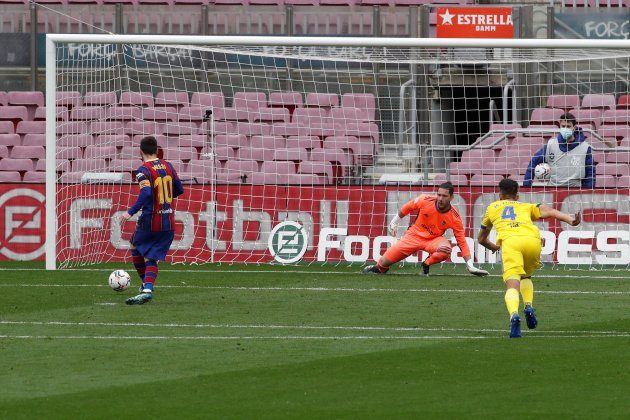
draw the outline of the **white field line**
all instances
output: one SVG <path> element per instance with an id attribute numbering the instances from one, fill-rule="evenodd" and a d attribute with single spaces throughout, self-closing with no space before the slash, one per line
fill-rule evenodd
<path id="1" fill-rule="evenodd" d="M 123 322 L 80 322 L 58 321 L 28 321 L 0 320 L 0 325 L 58 326 L 75 326 L 116 327 L 171 328 L 216 329 L 258 329 L 281 330 L 306 330 L 361 331 L 406 332 L 437 332 L 480 333 L 484 332 L 491 333 L 504 333 L 505 329 L 469 328 L 444 328 L 400 327 L 358 326 L 326 326 L 292 325 L 252 325 L 230 324 L 192 324 L 170 323 L 145 323 Z M 630 335 L 630 332 L 622 331 L 608 331 L 546 330 L 537 330 L 535 334 L 561 334 L 604 336 Z"/>
<path id="2" fill-rule="evenodd" d="M 209 269 L 181 270 L 170 268 L 160 268 L 160 272 L 177 273 L 188 273 L 192 274 L 196 273 L 213 274 L 217 273 L 224 274 L 234 273 L 245 274 L 263 274 L 267 273 L 274 274 L 324 275 L 363 275 L 358 267 L 356 272 L 323 270 L 321 271 L 308 271 L 287 269 L 271 270 L 237 270 Z M 594 280 L 598 279 L 613 280 L 629 280 L 630 277 L 626 275 L 613 276 L 607 275 L 595 275 L 598 270 L 590 271 L 586 270 L 561 270 L 564 272 L 571 272 L 572 274 L 538 274 L 534 277 L 539 279 L 548 278 L 563 278 L 585 280 Z M 109 272 L 109 269 L 99 268 L 69 268 L 58 271 L 66 271 L 79 272 L 84 271 L 103 272 Z M 420 278 L 418 272 L 393 272 L 389 271 L 387 276 L 413 277 Z M 449 277 L 461 275 L 470 276 L 466 273 L 432 272 L 431 277 Z M 32 268 L 14 268 L 0 267 L 0 271 L 45 271 L 44 269 Z M 491 274 L 487 277 L 493 277 L 500 278 L 501 274 Z M 620 274 L 625 270 L 619 269 Z"/>
<path id="3" fill-rule="evenodd" d="M 406 293 L 410 292 L 421 293 L 477 293 L 504 294 L 505 290 L 461 289 L 444 289 L 414 288 L 410 289 L 402 288 L 398 289 L 394 288 L 353 288 L 331 287 L 258 287 L 236 286 L 207 286 L 185 285 L 160 285 L 159 287 L 165 289 L 195 289 L 218 290 L 270 291 L 300 291 L 323 292 L 345 292 L 368 293 L 380 292 L 383 293 Z M 599 295 L 630 295 L 630 291 L 586 291 L 570 290 L 564 291 L 536 290 L 536 294 Z M 0 287 L 41 287 L 64 288 L 101 287 L 110 288 L 106 285 L 82 284 L 73 285 L 67 284 L 0 284 Z"/>

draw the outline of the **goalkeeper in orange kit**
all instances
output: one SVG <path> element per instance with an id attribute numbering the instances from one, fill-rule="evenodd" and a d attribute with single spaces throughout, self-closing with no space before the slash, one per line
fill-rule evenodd
<path id="1" fill-rule="evenodd" d="M 485 276 L 489 273 L 476 267 L 472 263 L 470 250 L 466 242 L 463 224 L 458 212 L 451 204 L 454 192 L 454 187 L 449 181 L 440 185 L 435 196 L 431 195 L 421 195 L 406 203 L 389 224 L 388 229 L 389 234 L 395 237 L 401 219 L 413 211 L 418 211 L 418 216 L 414 224 L 410 227 L 402 238 L 386 251 L 375 265 L 366 266 L 362 271 L 366 273 L 384 274 L 388 271 L 390 266 L 419 251 L 425 251 L 430 254 L 428 258 L 422 262 L 422 274 L 426 276 L 429 272 L 430 266 L 445 260 L 450 256 L 452 249 L 450 242 L 443 235 L 447 229 L 452 229 L 469 272 L 478 276 Z"/>

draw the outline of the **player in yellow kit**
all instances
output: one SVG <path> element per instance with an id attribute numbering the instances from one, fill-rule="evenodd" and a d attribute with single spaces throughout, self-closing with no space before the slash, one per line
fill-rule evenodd
<path id="1" fill-rule="evenodd" d="M 533 301 L 533 284 L 531 278 L 534 271 L 538 268 L 541 249 L 541 239 L 539 229 L 532 221 L 551 217 L 575 226 L 580 223 L 581 217 L 579 212 L 573 216 L 543 205 L 518 202 L 518 183 L 510 179 L 502 179 L 499 184 L 499 200 L 490 204 L 485 213 L 477 239 L 480 244 L 494 252 L 500 249 L 503 263 L 503 277 L 506 287 L 505 301 L 510 317 L 510 337 L 514 338 L 521 337 L 520 318 L 518 313 L 519 305 L 519 291 L 523 298 L 526 322 L 529 329 L 536 328 L 538 322 L 532 305 Z M 493 226 L 497 229 L 497 244 L 487 239 Z"/>

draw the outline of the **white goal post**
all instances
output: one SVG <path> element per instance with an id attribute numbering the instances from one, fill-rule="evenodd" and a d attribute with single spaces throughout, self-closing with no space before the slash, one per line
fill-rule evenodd
<path id="1" fill-rule="evenodd" d="M 121 231 L 113 222 L 136 198 L 131 175 L 139 164 L 137 146 L 142 135 L 156 135 L 166 159 L 173 162 L 185 181 L 186 194 L 176 201 L 178 229 L 172 251 L 173 261 L 187 263 L 221 262 L 362 263 L 375 259 L 396 239 L 387 236 L 386 223 L 409 198 L 432 191 L 447 179 L 455 184 L 455 204 L 461 215 L 477 263 L 496 263 L 496 255 L 488 254 L 473 241 L 486 205 L 495 200 L 498 180 L 506 176 L 523 182 L 529 159 L 556 133 L 559 114 L 574 111 L 591 150 L 598 183 L 580 188 L 550 186 L 543 178 L 521 189 L 521 199 L 551 205 L 567 212 L 584 211 L 585 223 L 575 228 L 548 222 L 539 223 L 544 237 L 543 261 L 562 266 L 625 268 L 630 264 L 630 106 L 623 108 L 622 98 L 629 90 L 630 40 L 380 38 L 46 34 L 46 269 L 128 260 L 127 241 L 133 223 Z M 278 234 L 278 224 L 303 227 L 304 237 Z M 456 246 L 450 261 L 462 262 Z M 565 102 L 554 106 L 551 98 L 562 97 Z M 416 263 L 421 256 L 412 256 L 405 262 Z"/>

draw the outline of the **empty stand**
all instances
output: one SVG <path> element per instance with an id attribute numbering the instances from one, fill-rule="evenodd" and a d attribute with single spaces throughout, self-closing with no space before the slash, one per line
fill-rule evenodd
<path id="1" fill-rule="evenodd" d="M 562 110 L 566 112 L 571 109 L 580 108 L 580 99 L 579 95 L 551 95 L 547 98 L 546 107 L 551 108 L 557 108 Z"/>
<path id="2" fill-rule="evenodd" d="M 601 124 L 601 120 L 602 110 L 598 108 L 592 107 L 594 108 L 586 108 L 574 109 L 570 111 L 576 119 L 578 126 L 594 129 L 598 129 Z"/>
<path id="3" fill-rule="evenodd" d="M 83 99 L 79 91 L 63 91 L 56 93 L 56 106 L 65 106 L 69 111 L 74 107 L 83 106 Z"/>
<path id="4" fill-rule="evenodd" d="M 365 111 L 367 113 L 367 117 L 369 121 L 376 121 L 376 99 L 374 95 L 370 93 L 344 93 L 341 98 L 341 106 L 343 107 L 358 108 Z"/>
<path id="5" fill-rule="evenodd" d="M 545 125 L 554 125 L 559 126 L 559 121 L 560 117 L 565 113 L 562 109 L 552 108 L 535 108 L 532 112 L 530 119 L 530 126 Z"/>
<path id="6" fill-rule="evenodd" d="M 179 109 L 184 106 L 188 106 L 189 102 L 188 93 L 183 91 L 175 91 L 169 92 L 167 91 L 157 92 L 155 99 L 154 106 L 157 107 L 161 106 L 172 107 Z"/>
<path id="7" fill-rule="evenodd" d="M 311 174 L 319 176 L 322 180 L 323 183 L 330 184 L 334 182 L 334 176 L 333 167 L 330 162 L 323 162 L 303 161 L 298 165 L 297 174 Z"/>
<path id="8" fill-rule="evenodd" d="M 89 91 L 84 95 L 83 100 L 83 106 L 99 106 L 112 105 L 117 103 L 118 98 L 115 92 L 95 92 Z"/>
<path id="9" fill-rule="evenodd" d="M 627 95 L 621 95 L 618 100 L 617 105 L 617 109 L 629 109 L 630 107 L 630 95 L 625 94 Z"/>
<path id="10" fill-rule="evenodd" d="M 221 108 L 225 107 L 225 100 L 223 92 L 194 92 L 191 97 L 190 104 L 192 106 L 198 106 L 216 108 Z"/>
<path id="11" fill-rule="evenodd" d="M 267 107 L 267 98 L 265 92 L 235 92 L 232 103 L 232 108 L 258 109 Z"/>
<path id="12" fill-rule="evenodd" d="M 454 186 L 468 186 L 468 178 L 464 175 L 451 175 L 447 178 L 446 174 L 442 174 L 440 173 L 435 176 L 433 180 L 433 185 L 439 185 L 449 180 Z"/>
<path id="13" fill-rule="evenodd" d="M 269 96 L 269 107 L 277 107 L 286 108 L 291 115 L 295 109 L 303 106 L 303 99 L 301 93 L 292 91 L 285 91 L 283 92 L 271 92 Z"/>
<path id="14" fill-rule="evenodd" d="M 45 148 L 42 146 L 24 146 L 20 145 L 18 146 L 14 146 L 11 151 L 10 157 L 16 159 L 43 159 L 46 157 Z"/>
<path id="15" fill-rule="evenodd" d="M 338 95 L 333 93 L 308 93 L 306 96 L 304 106 L 307 107 L 314 107 L 328 109 L 328 110 L 334 107 L 338 107 L 340 102 Z"/>
<path id="16" fill-rule="evenodd" d="M 607 109 L 614 109 L 616 106 L 615 97 L 611 94 L 587 94 L 582 98 L 582 102 L 580 108 L 594 109 L 598 109 L 602 110 Z"/>
<path id="17" fill-rule="evenodd" d="M 257 162 L 252 160 L 247 160 L 243 161 L 239 160 L 228 160 L 225 164 L 224 169 L 216 174 L 218 182 L 229 183 L 250 183 L 252 174 L 259 171 L 259 166 Z"/>
<path id="18" fill-rule="evenodd" d="M 119 105 L 124 106 L 131 106 L 150 107 L 154 106 L 154 100 L 153 96 L 151 92 L 142 92 L 128 91 L 124 91 L 120 93 Z"/>
<path id="19" fill-rule="evenodd" d="M 12 121 L 0 121 L 0 134 L 11 134 L 15 133 L 16 126 L 14 125 Z"/>
<path id="20" fill-rule="evenodd" d="M 485 174 L 476 174 L 471 177 L 469 182 L 470 186 L 489 187 L 497 187 L 500 181 L 505 178 L 501 175 Z"/>

